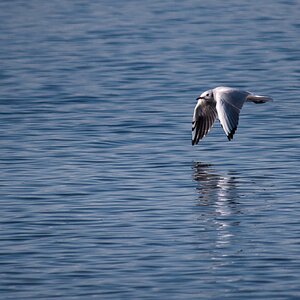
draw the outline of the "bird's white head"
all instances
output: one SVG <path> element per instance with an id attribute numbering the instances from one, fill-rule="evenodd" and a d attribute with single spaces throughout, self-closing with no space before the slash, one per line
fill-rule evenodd
<path id="1" fill-rule="evenodd" d="M 203 99 L 207 101 L 213 100 L 214 99 L 213 90 L 208 90 L 204 92 L 196 99 L 198 100 Z"/>

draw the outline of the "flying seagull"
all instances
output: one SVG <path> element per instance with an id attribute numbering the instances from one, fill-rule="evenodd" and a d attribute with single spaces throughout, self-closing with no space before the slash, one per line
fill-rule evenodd
<path id="1" fill-rule="evenodd" d="M 196 99 L 197 101 L 194 111 L 192 123 L 192 145 L 198 144 L 199 141 L 208 133 L 216 119 L 218 117 L 222 127 L 229 141 L 232 139 L 238 125 L 240 111 L 245 102 L 264 103 L 273 100 L 269 97 L 256 95 L 246 91 L 242 91 L 234 88 L 220 86 L 204 92 Z"/>

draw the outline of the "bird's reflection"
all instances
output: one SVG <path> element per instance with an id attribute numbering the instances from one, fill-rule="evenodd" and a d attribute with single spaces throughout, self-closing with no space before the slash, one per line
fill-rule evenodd
<path id="1" fill-rule="evenodd" d="M 229 174 L 225 176 L 217 175 L 213 170 L 213 166 L 209 164 L 205 164 L 200 162 L 193 162 L 193 178 L 197 183 L 197 189 L 199 196 L 199 205 L 219 204 L 220 206 L 224 206 L 224 211 L 219 211 L 223 215 L 229 214 L 227 213 L 225 207 L 228 206 L 234 206 L 238 201 L 238 195 L 236 187 L 236 178 L 233 174 Z"/>
<path id="2" fill-rule="evenodd" d="M 210 231 L 212 226 L 215 227 L 217 235 L 215 242 L 215 246 L 218 248 L 223 248 L 230 245 L 235 231 L 233 228 L 239 225 L 239 216 L 241 213 L 239 205 L 239 197 L 236 184 L 236 176 L 230 174 L 223 176 L 220 175 L 215 172 L 212 165 L 199 162 L 193 162 L 193 179 L 197 184 L 196 188 L 198 196 L 197 206 L 203 207 L 200 209 L 201 215 L 201 222 L 204 222 L 204 225 L 209 227 Z"/>

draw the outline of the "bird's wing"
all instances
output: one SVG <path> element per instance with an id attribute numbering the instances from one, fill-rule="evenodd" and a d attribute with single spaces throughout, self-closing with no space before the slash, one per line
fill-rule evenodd
<path id="1" fill-rule="evenodd" d="M 192 125 L 192 145 L 194 145 L 198 143 L 209 131 L 213 124 L 217 116 L 217 112 L 214 104 L 212 103 L 209 104 L 202 99 L 200 99 L 195 107 L 193 116 Z"/>
<path id="2" fill-rule="evenodd" d="M 247 92 L 242 92 L 235 90 L 223 93 L 219 92 L 215 93 L 216 106 L 218 117 L 220 121 L 224 131 L 228 139 L 231 140 L 237 128 L 239 119 L 239 114 L 248 94 Z"/>

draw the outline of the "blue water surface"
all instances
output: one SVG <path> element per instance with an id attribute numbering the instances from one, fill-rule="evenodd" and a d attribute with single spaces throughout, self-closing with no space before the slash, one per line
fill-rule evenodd
<path id="1" fill-rule="evenodd" d="M 0 299 L 275 299 L 300 299 L 300 190 L 299 175 L 300 146 L 299 95 L 300 69 L 300 1 L 194 1 L 104 1 L 28 1 L 0 1 L 0 206 Z M 207 136 L 197 146 L 191 147 L 191 119 L 197 96 L 205 90 L 221 85 L 227 85 L 274 97 L 274 102 L 262 105 L 246 104 L 242 110 L 238 129 L 232 142 L 228 142 L 218 122 Z"/>

